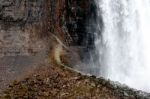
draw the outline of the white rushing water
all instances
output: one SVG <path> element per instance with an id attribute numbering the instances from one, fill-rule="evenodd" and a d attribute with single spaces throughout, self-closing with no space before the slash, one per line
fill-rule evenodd
<path id="1" fill-rule="evenodd" d="M 99 35 L 95 42 L 96 48 L 98 52 L 99 56 L 99 63 L 100 71 L 99 75 L 101 75 L 112 80 L 127 84 L 131 87 L 141 90 L 145 91 L 150 92 L 150 0 L 96 0 L 96 2 L 99 8 L 97 14 L 98 12 L 99 17 L 101 17 L 102 16 L 104 28 L 100 36 L 100 32 L 95 33 Z M 98 31 L 100 30 L 99 25 L 103 23 L 99 23 L 97 26 Z"/>

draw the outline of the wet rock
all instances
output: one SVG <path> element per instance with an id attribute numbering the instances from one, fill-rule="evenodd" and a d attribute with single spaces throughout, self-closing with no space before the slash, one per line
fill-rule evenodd
<path id="1" fill-rule="evenodd" d="M 123 93 L 125 97 L 128 97 L 129 96 L 128 93 L 124 92 Z"/>

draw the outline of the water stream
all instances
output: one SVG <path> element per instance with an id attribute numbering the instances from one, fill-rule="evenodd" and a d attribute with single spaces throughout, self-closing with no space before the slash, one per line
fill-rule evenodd
<path id="1" fill-rule="evenodd" d="M 96 0 L 96 1 L 98 8 L 97 13 L 99 17 L 102 17 L 104 26 L 102 32 L 98 32 L 102 29 L 98 26 L 103 23 L 98 23 L 97 25 L 96 40 L 95 42 L 96 50 L 98 53 L 99 58 L 97 64 L 96 62 L 96 67 L 99 67 L 99 71 L 97 74 L 109 79 L 123 83 L 124 83 L 133 88 L 134 88 L 145 91 L 150 92 L 150 0 Z"/>

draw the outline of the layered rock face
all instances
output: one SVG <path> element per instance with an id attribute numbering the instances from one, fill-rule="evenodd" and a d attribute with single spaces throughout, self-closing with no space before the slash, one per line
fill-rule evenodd
<path id="1" fill-rule="evenodd" d="M 44 12 L 44 3 L 46 3 L 42 0 L 35 1 L 31 0 L 32 1 L 26 0 L 1 0 L 0 3 L 0 38 L 1 56 L 6 56 L 25 55 L 29 55 L 31 50 L 32 51 L 36 53 L 43 48 L 42 44 L 43 45 L 41 41 L 35 39 L 33 35 L 34 34 L 36 33 L 35 29 L 34 29 L 36 24 L 37 24 L 41 25 Z"/>
<path id="2" fill-rule="evenodd" d="M 46 2 L 43 0 L 0 0 L 0 84 L 0 88 L 9 81 L 22 74 L 24 70 L 32 65 L 45 57 L 44 53 L 46 48 L 43 40 L 38 38 L 38 33 L 42 33 L 43 32 L 42 27 L 45 21 L 46 17 L 45 6 Z"/>
<path id="3" fill-rule="evenodd" d="M 93 30 L 94 26 L 90 19 L 95 16 L 94 8 L 95 6 L 92 0 L 80 0 L 82 1 L 74 0 L 0 0 L 0 69 L 0 85 L 7 84 L 7 82 L 24 73 L 23 71 L 30 69 L 33 64 L 37 64 L 43 60 L 47 58 L 48 54 L 51 58 L 51 50 L 55 49 L 56 45 L 60 45 L 66 54 L 68 54 L 68 49 L 71 53 L 75 51 L 80 61 L 80 57 L 84 55 L 82 54 L 83 50 L 88 49 L 93 47 L 94 36 L 91 32 L 87 32 L 87 29 Z M 63 55 L 63 60 L 66 59 L 68 64 L 68 58 L 64 58 L 68 55 Z M 71 58 L 77 58 L 76 56 Z M 74 59 L 70 60 L 73 61 Z"/>

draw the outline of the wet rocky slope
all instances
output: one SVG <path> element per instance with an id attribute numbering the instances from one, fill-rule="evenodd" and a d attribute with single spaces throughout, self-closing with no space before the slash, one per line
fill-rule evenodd
<path id="1" fill-rule="evenodd" d="M 2 99 L 150 99 L 150 94 L 145 93 L 140 91 L 136 91 L 124 85 L 104 79 L 105 78 L 97 78 L 94 76 L 87 76 L 75 71 L 55 64 L 50 64 L 52 65 L 45 63 L 41 64 L 37 67 L 31 72 L 22 79 L 21 78 L 17 81 L 12 82 L 0 97 Z"/>

